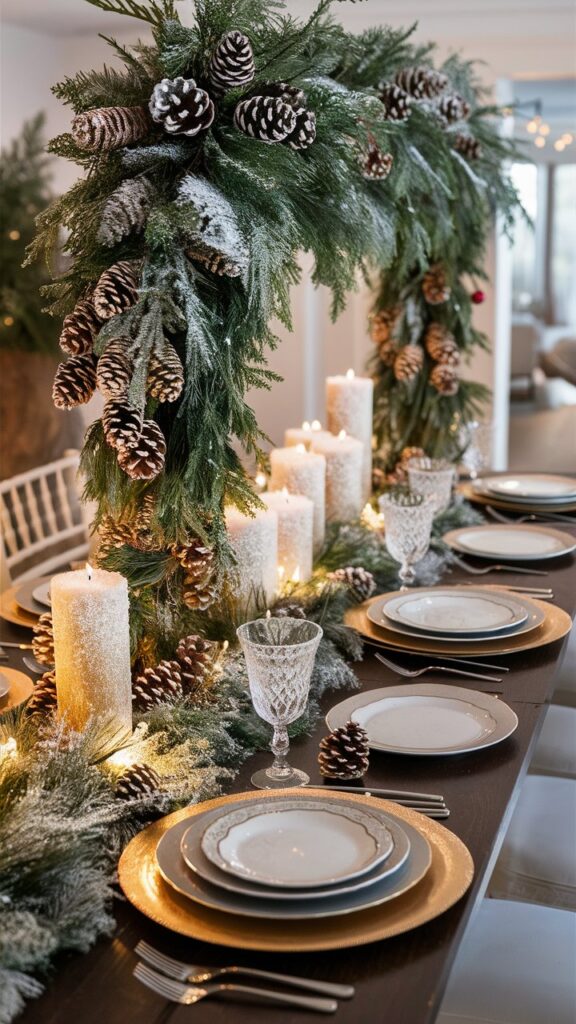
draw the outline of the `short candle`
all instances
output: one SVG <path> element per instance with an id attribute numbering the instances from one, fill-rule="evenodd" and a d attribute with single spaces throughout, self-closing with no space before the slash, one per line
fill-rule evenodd
<path id="1" fill-rule="evenodd" d="M 325 496 L 327 521 L 344 522 L 359 518 L 363 507 L 362 472 L 363 444 L 359 441 L 347 436 L 343 430 L 338 437 L 331 435 L 326 438 L 316 438 L 312 449 L 326 458 L 326 487 Z"/>
<path id="2" fill-rule="evenodd" d="M 323 436 L 329 436 L 331 432 L 323 430 L 320 421 L 315 420 L 311 423 L 305 420 L 302 424 L 301 428 L 289 428 L 285 430 L 284 443 L 285 447 L 293 446 L 303 444 L 306 449 L 310 450 L 314 439 Z"/>
<path id="3" fill-rule="evenodd" d="M 323 545 L 325 534 L 325 496 L 326 462 L 324 456 L 306 450 L 303 443 L 290 447 L 272 449 L 270 456 L 271 472 L 269 486 L 273 492 L 286 487 L 289 493 L 303 495 L 313 502 L 313 533 L 314 551 L 319 551 Z"/>
<path id="4" fill-rule="evenodd" d="M 328 425 L 333 434 L 337 434 L 342 430 L 352 437 L 362 442 L 364 446 L 363 457 L 362 481 L 364 501 L 370 497 L 372 486 L 372 443 L 373 421 L 373 382 L 371 378 L 356 376 L 353 370 L 349 369 L 345 375 L 331 376 L 326 379 L 326 396 Z"/>
<path id="5" fill-rule="evenodd" d="M 235 571 L 237 579 L 235 591 L 236 596 L 254 604 L 262 591 L 267 601 L 272 601 L 277 591 L 278 519 L 276 512 L 269 509 L 258 509 L 253 517 L 246 515 L 234 506 L 228 506 L 225 510 L 226 525 L 229 542 L 236 560 Z"/>
<path id="6" fill-rule="evenodd" d="M 264 503 L 278 514 L 278 564 L 283 570 L 283 580 L 305 582 L 309 580 L 312 574 L 313 556 L 313 523 L 314 505 L 310 499 L 302 495 L 292 495 L 285 489 L 278 491 L 273 491 L 260 495 Z"/>

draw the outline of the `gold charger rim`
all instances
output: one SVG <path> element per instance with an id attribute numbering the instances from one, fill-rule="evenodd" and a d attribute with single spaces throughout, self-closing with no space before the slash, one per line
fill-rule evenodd
<path id="1" fill-rule="evenodd" d="M 540 601 L 531 596 L 525 599 L 537 606 L 545 615 L 544 622 L 533 630 L 518 635 L 517 642 L 513 644 L 513 636 L 497 638 L 464 644 L 456 640 L 430 641 L 393 632 L 374 625 L 368 618 L 365 610 L 384 595 L 380 594 L 359 605 L 349 609 L 345 615 L 345 623 L 353 628 L 372 643 L 387 648 L 391 647 L 405 652 L 432 655 L 487 655 L 512 654 L 545 646 L 563 638 L 572 628 L 572 619 L 567 612 L 550 602 Z M 506 589 L 497 586 L 479 585 L 479 589 Z M 412 588 L 416 591 L 430 588 Z"/>
<path id="2" fill-rule="evenodd" d="M 385 811 L 412 824 L 429 842 L 433 854 L 430 869 L 417 885 L 388 904 L 335 918 L 289 922 L 242 918 L 206 908 L 176 893 L 162 880 L 156 863 L 155 850 L 160 837 L 173 825 L 187 817 L 234 802 L 272 798 L 277 794 L 260 790 L 231 794 L 179 810 L 153 823 L 133 838 L 122 854 L 118 868 L 120 885 L 127 899 L 140 911 L 157 923 L 180 934 L 217 945 L 271 952 L 310 952 L 354 947 L 402 934 L 430 921 L 450 908 L 466 893 L 473 879 L 474 865 L 470 852 L 460 839 L 438 822 L 385 800 L 349 793 L 330 792 L 330 797 Z M 304 793 L 300 790 L 284 791 L 304 798 L 327 793 L 322 787 L 309 787 Z"/>
<path id="3" fill-rule="evenodd" d="M 15 585 L 0 593 L 0 617 L 9 622 L 16 625 L 28 628 L 33 628 L 39 620 L 40 613 L 36 616 L 22 610 L 18 604 L 15 596 L 19 586 Z"/>
<path id="4" fill-rule="evenodd" d="M 10 691 L 2 698 L 0 698 L 0 716 L 9 710 L 17 707 L 30 697 L 34 690 L 34 682 L 27 674 L 19 670 L 6 666 L 0 665 L 0 674 L 6 676 L 10 684 Z"/>
<path id="5" fill-rule="evenodd" d="M 559 512 L 571 512 L 576 511 L 576 502 L 557 502 L 552 506 L 537 502 L 520 504 L 476 491 L 471 483 L 467 481 L 459 484 L 459 490 L 467 500 L 484 505 L 488 505 L 506 510 L 522 513 L 526 515 Z"/>

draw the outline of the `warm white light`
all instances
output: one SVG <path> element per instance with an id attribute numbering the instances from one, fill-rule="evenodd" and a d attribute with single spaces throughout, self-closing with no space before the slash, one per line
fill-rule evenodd
<path id="1" fill-rule="evenodd" d="M 307 431 L 311 430 L 311 426 L 309 422 L 305 420 L 302 424 L 302 430 Z"/>
<path id="2" fill-rule="evenodd" d="M 20 232 L 17 230 L 11 230 L 9 233 L 9 239 L 15 241 L 19 240 L 21 236 L 20 237 Z"/>
<path id="3" fill-rule="evenodd" d="M 533 134 L 537 132 L 538 128 L 538 123 L 534 118 L 527 123 L 526 128 L 529 133 Z"/>
<path id="4" fill-rule="evenodd" d="M 544 137 L 540 136 L 538 136 L 534 141 L 535 146 L 538 148 L 544 148 L 546 144 L 546 141 Z"/>
<path id="5" fill-rule="evenodd" d="M 3 324 L 8 327 L 13 325 L 14 323 L 14 318 L 11 316 L 5 316 L 3 320 Z"/>
<path id="6" fill-rule="evenodd" d="M 281 490 L 282 491 L 280 493 L 286 498 L 290 497 L 289 496 L 289 491 L 287 487 L 285 485 Z"/>
<path id="7" fill-rule="evenodd" d="M 301 454 L 305 454 L 307 450 L 304 444 L 300 443 L 295 446 L 295 450 Z"/>
<path id="8" fill-rule="evenodd" d="M 0 760 L 10 757 L 14 759 L 17 755 L 17 744 L 14 737 L 9 737 L 5 743 L 0 743 Z"/>
<path id="9" fill-rule="evenodd" d="M 266 619 L 270 619 L 271 617 L 271 613 L 270 609 L 267 609 L 266 614 Z"/>
<path id="10" fill-rule="evenodd" d="M 285 574 L 285 568 L 283 565 L 279 565 L 277 568 L 278 579 L 280 583 L 282 582 Z"/>
<path id="11" fill-rule="evenodd" d="M 90 581 L 92 578 L 93 574 L 93 570 L 92 566 L 88 563 L 87 562 L 85 568 L 87 579 Z"/>
<path id="12" fill-rule="evenodd" d="M 260 488 L 264 488 L 267 479 L 265 474 L 261 472 L 258 472 L 255 478 L 256 485 Z"/>
<path id="13" fill-rule="evenodd" d="M 120 767 L 128 767 L 137 762 L 137 753 L 132 747 L 120 748 L 107 759 L 107 763 L 119 766 Z"/>
<path id="14" fill-rule="evenodd" d="M 338 439 L 341 440 L 346 439 L 347 435 L 346 430 L 342 429 L 339 433 L 338 435 Z"/>
<path id="15" fill-rule="evenodd" d="M 347 370 L 346 375 L 347 379 L 354 379 L 355 375 L 355 371 L 351 368 Z"/>
<path id="16" fill-rule="evenodd" d="M 301 567 L 297 566 L 294 571 L 292 575 L 291 580 L 294 584 L 300 582 L 300 568 Z"/>
<path id="17" fill-rule="evenodd" d="M 558 139 L 554 144 L 554 148 L 558 151 L 560 152 L 564 150 L 566 145 L 566 144 L 562 139 Z"/>
<path id="18" fill-rule="evenodd" d="M 550 134 L 550 130 L 551 130 L 549 125 L 545 123 L 542 123 L 539 127 L 538 131 L 540 135 L 544 136 L 548 136 Z"/>
<path id="19" fill-rule="evenodd" d="M 311 428 L 314 431 L 320 431 L 322 428 L 321 422 L 316 419 L 312 421 Z"/>
<path id="20" fill-rule="evenodd" d="M 370 503 L 367 503 L 364 508 L 361 514 L 361 521 L 364 526 L 369 529 L 378 532 L 382 530 L 384 525 L 384 518 L 382 514 L 375 511 Z"/>
<path id="21" fill-rule="evenodd" d="M 564 133 L 561 138 L 565 145 L 570 145 L 573 141 L 573 136 L 572 134 L 568 132 L 569 133 Z"/>

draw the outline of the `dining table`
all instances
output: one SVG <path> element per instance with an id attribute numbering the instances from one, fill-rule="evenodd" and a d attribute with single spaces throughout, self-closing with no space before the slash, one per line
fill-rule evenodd
<path id="1" fill-rule="evenodd" d="M 19 1019 L 23 1024 L 179 1024 L 193 1020 L 200 1024 L 255 1024 L 259 1021 L 295 1024 L 319 1019 L 317 1013 L 225 998 L 206 1000 L 190 1008 L 171 1003 L 148 990 L 133 977 L 136 944 L 142 939 L 168 955 L 195 965 L 241 965 L 351 984 L 357 989 L 354 999 L 340 1001 L 333 1019 L 342 1024 L 432 1024 L 436 1018 L 448 978 L 465 932 L 483 898 L 522 785 L 556 681 L 567 642 L 566 638 L 550 645 L 506 656 L 500 698 L 516 712 L 519 727 L 509 738 L 495 746 L 455 756 L 418 757 L 372 752 L 365 786 L 443 793 L 451 815 L 443 824 L 465 843 L 474 861 L 474 879 L 466 895 L 440 917 L 404 934 L 368 945 L 316 953 L 267 953 L 226 948 L 183 937 L 155 924 L 130 905 L 118 891 L 114 909 L 116 927 L 112 936 L 100 940 L 88 953 L 60 954 L 41 998 L 30 1001 Z M 495 573 L 482 578 L 482 584 L 552 587 L 555 603 L 573 617 L 576 607 L 576 561 L 569 555 L 538 565 L 548 571 L 547 577 Z M 323 785 L 317 766 L 318 743 L 328 730 L 322 718 L 310 736 L 292 741 L 292 763 L 308 772 L 313 783 Z M 363 660 L 354 666 L 360 689 L 392 686 L 404 681 L 375 658 L 375 649 L 366 644 Z M 270 762 L 268 751 L 251 756 L 239 770 L 230 791 L 249 791 L 252 772 Z M 355 691 L 328 690 L 321 701 L 323 712 Z M 2 622 L 1 637 L 5 640 L 29 640 L 26 631 Z M 474 579 L 458 568 L 453 568 L 441 581 L 455 585 Z M 20 651 L 10 650 L 10 666 L 22 668 Z M 474 680 L 454 679 L 454 684 L 474 688 Z M 430 675 L 430 679 L 445 683 L 446 677 Z M 576 536 L 576 525 L 562 527 Z"/>

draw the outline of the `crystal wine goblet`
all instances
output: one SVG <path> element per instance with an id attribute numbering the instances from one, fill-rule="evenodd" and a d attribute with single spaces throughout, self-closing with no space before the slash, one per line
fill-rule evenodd
<path id="1" fill-rule="evenodd" d="M 273 726 L 272 751 L 275 759 L 270 767 L 256 772 L 250 780 L 256 788 L 277 789 L 306 785 L 310 780 L 307 774 L 290 766 L 287 759 L 289 744 L 287 726 L 302 715 L 306 707 L 315 656 L 323 631 L 317 624 L 307 620 L 285 617 L 260 619 L 243 624 L 236 630 L 247 665 L 250 691 L 255 710 L 261 718 Z"/>
<path id="2" fill-rule="evenodd" d="M 431 495 L 435 503 L 434 515 L 446 510 L 450 504 L 456 469 L 455 465 L 447 460 L 431 458 L 425 456 L 412 458 L 408 462 L 407 469 L 409 486 L 411 491 L 424 496 Z"/>
<path id="3" fill-rule="evenodd" d="M 387 549 L 391 556 L 400 563 L 399 577 L 403 585 L 402 589 L 406 589 L 415 579 L 414 565 L 425 555 L 429 547 L 431 530 L 435 507 L 434 497 L 430 495 L 426 496 L 405 491 L 392 491 L 382 495 L 379 499 L 379 507 L 384 516 L 385 532 L 384 537 Z"/>

